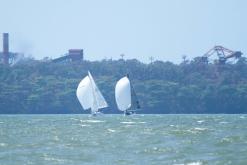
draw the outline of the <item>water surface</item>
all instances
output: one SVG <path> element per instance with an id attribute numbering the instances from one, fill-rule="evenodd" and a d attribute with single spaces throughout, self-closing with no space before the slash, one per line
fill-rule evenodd
<path id="1" fill-rule="evenodd" d="M 18 165 L 22 164 L 31 165 L 33 164 L 66 165 L 70 164 L 75 165 L 97 165 L 102 164 L 111 165 L 128 165 L 132 164 L 143 165 L 158 165 L 162 164 L 183 165 L 226 164 L 243 165 L 247 165 L 247 115 L 136 115 L 125 117 L 122 115 L 107 115 L 96 117 L 90 117 L 87 115 L 0 115 L 0 164 L 7 165 Z"/>

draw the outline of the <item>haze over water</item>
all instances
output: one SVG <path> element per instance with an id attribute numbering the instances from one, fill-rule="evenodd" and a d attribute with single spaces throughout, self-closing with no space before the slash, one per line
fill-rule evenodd
<path id="1" fill-rule="evenodd" d="M 141 165 L 145 164 L 150 165 L 170 164 L 179 165 L 186 164 L 190 165 L 213 164 L 234 164 L 243 165 L 247 164 L 247 133 L 246 129 L 247 121 L 247 115 L 137 115 L 126 117 L 119 115 L 106 115 L 94 118 L 87 115 L 0 115 L 0 164 L 8 165 L 33 164 L 65 165 L 70 164 L 76 165 L 83 164 L 89 165 L 104 164 L 116 164 L 123 165 L 136 164 Z"/>

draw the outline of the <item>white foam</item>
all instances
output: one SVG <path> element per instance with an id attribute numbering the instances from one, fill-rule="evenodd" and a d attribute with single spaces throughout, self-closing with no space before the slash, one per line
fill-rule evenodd
<path id="1" fill-rule="evenodd" d="M 54 138 L 52 138 L 56 141 L 60 141 L 59 140 L 58 136 L 54 136 Z"/>
<path id="2" fill-rule="evenodd" d="M 5 143 L 0 143 L 1 148 L 2 147 L 7 146 L 7 144 Z"/>
<path id="3" fill-rule="evenodd" d="M 106 129 L 110 132 L 116 132 L 116 130 L 110 129 Z"/>
<path id="4" fill-rule="evenodd" d="M 223 122 L 218 122 L 221 124 L 228 124 L 228 122 L 222 121 Z"/>
<path id="5" fill-rule="evenodd" d="M 145 124 L 147 122 L 138 122 L 141 124 Z"/>
<path id="6" fill-rule="evenodd" d="M 88 127 L 92 125 L 83 124 L 78 125 L 82 127 Z"/>
<path id="7" fill-rule="evenodd" d="M 202 165 L 202 162 L 190 162 L 192 163 L 188 163 L 185 165 Z"/>
<path id="8" fill-rule="evenodd" d="M 86 124 L 71 124 L 76 126 L 87 127 L 92 125 Z"/>
<path id="9" fill-rule="evenodd" d="M 98 120 L 80 120 L 80 122 L 93 123 L 101 123 L 106 121 Z"/>
<path id="10" fill-rule="evenodd" d="M 194 130 L 202 131 L 207 130 L 207 128 L 203 128 L 195 127 Z"/>
<path id="11" fill-rule="evenodd" d="M 62 162 L 66 162 L 64 161 L 66 160 L 57 158 L 51 157 L 44 157 L 44 160 L 49 161 Z"/>
<path id="12" fill-rule="evenodd" d="M 70 118 L 72 120 L 76 120 L 74 121 L 80 120 L 75 118 Z"/>
<path id="13" fill-rule="evenodd" d="M 176 165 L 202 165 L 202 162 L 193 162 L 184 164 L 183 163 L 181 164 L 173 164 Z"/>
<path id="14" fill-rule="evenodd" d="M 202 123 L 206 121 L 203 120 L 198 120 L 200 121 L 196 121 L 201 124 Z"/>
<path id="15" fill-rule="evenodd" d="M 119 123 L 126 124 L 135 124 L 137 122 L 133 122 L 129 121 L 131 122 L 121 122 Z"/>

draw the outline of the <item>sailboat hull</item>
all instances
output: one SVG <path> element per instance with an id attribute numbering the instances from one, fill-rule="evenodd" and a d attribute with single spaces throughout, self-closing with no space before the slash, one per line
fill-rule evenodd
<path id="1" fill-rule="evenodd" d="M 133 111 L 125 111 L 124 114 L 124 116 L 129 116 L 135 114 Z"/>

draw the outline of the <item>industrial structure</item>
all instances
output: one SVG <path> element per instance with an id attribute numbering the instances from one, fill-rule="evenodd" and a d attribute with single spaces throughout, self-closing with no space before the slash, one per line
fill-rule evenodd
<path id="1" fill-rule="evenodd" d="M 54 62 L 70 61 L 82 61 L 83 59 L 83 49 L 69 49 L 67 54 L 63 55 L 64 56 L 51 60 Z"/>
<path id="2" fill-rule="evenodd" d="M 219 46 L 215 46 L 208 51 L 202 56 L 201 57 L 197 57 L 196 60 L 197 61 L 208 64 L 209 62 L 209 57 L 210 57 L 216 54 L 218 59 L 216 60 L 218 64 L 224 64 L 226 63 L 228 59 L 237 59 L 241 57 L 243 52 L 239 51 L 234 51 L 218 45 Z M 1 53 L 0 51 L 0 63 L 7 65 L 15 64 L 18 60 L 23 54 L 10 52 L 9 49 L 9 35 L 8 33 L 4 33 L 2 34 L 3 38 L 3 49 Z M 84 57 L 84 54 L 83 49 L 69 49 L 67 53 L 60 57 L 52 60 L 52 62 L 67 62 L 67 61 L 71 62 L 78 61 L 82 61 Z M 153 57 L 150 57 L 151 64 L 153 61 Z M 125 54 L 121 54 L 122 60 Z M 186 56 L 184 59 L 185 60 Z"/>
<path id="3" fill-rule="evenodd" d="M 2 63 L 6 65 L 12 64 L 14 62 L 18 55 L 18 53 L 14 53 L 9 51 L 9 34 L 7 33 L 3 33 L 3 50 L 4 51 L 0 52 L 0 63 Z"/>
<path id="4" fill-rule="evenodd" d="M 19 57 L 20 59 L 23 55 L 24 54 L 10 52 L 9 49 L 9 34 L 7 33 L 3 33 L 3 49 L 1 53 L 0 51 L 0 63 L 4 64 L 5 65 L 10 65 L 15 64 L 18 60 Z M 82 61 L 83 59 L 83 49 L 69 49 L 68 53 L 66 54 L 61 57 L 57 58 L 51 61 L 55 62 L 70 61 Z"/>
<path id="5" fill-rule="evenodd" d="M 208 63 L 209 59 L 209 57 L 215 54 L 219 57 L 218 58 L 217 63 L 220 64 L 225 64 L 227 60 L 233 58 L 237 59 L 241 57 L 242 56 L 242 52 L 238 51 L 234 51 L 226 48 L 222 46 L 214 46 L 214 47 L 204 54 L 201 58 L 201 62 L 206 63 Z"/>

